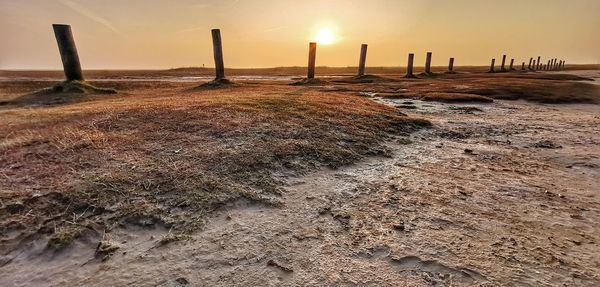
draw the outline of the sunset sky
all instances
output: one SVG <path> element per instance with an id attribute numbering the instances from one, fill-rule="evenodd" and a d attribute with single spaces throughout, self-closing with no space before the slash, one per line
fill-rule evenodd
<path id="1" fill-rule="evenodd" d="M 196 66 L 213 66 L 210 30 L 217 27 L 222 30 L 226 67 L 241 67 L 306 66 L 308 41 L 316 40 L 319 31 L 324 30 L 336 37 L 330 45 L 318 45 L 317 66 L 356 66 L 361 43 L 369 43 L 368 66 L 398 66 L 406 64 L 406 53 L 415 52 L 417 64 L 422 65 L 426 51 L 434 52 L 433 65 L 446 65 L 448 57 L 456 57 L 456 65 L 486 65 L 490 58 L 506 53 L 519 63 L 532 56 L 565 58 L 568 63 L 598 63 L 600 59 L 600 0 L 301 0 L 16 0 L 0 0 L 0 69 L 61 69 L 61 64 L 52 29 L 51 23 L 63 23 L 72 25 L 82 64 L 84 69 L 155 69 Z"/>

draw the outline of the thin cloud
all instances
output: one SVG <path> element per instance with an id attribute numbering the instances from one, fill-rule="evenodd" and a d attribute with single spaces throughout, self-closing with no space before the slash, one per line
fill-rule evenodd
<path id="1" fill-rule="evenodd" d="M 189 28 L 176 31 L 177 34 L 193 32 L 201 30 L 205 30 L 208 28 L 204 27 L 195 27 L 193 28 Z"/>
<path id="2" fill-rule="evenodd" d="M 96 22 L 104 26 L 117 34 L 122 35 L 122 33 L 114 27 L 114 25 L 108 20 L 96 14 L 80 4 L 74 2 L 70 0 L 59 0 L 60 3 L 67 7 L 88 18 L 91 20 Z"/>

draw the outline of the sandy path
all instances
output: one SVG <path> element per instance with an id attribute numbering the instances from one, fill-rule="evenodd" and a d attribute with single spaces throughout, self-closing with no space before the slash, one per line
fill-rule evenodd
<path id="1" fill-rule="evenodd" d="M 454 286 L 560 286 L 598 286 L 600 282 L 600 199 L 600 107 L 579 105 L 561 106 L 532 104 L 520 102 L 497 102 L 488 106 L 462 105 L 458 108 L 451 105 L 411 101 L 416 108 L 406 112 L 431 119 L 437 127 L 389 143 L 395 155 L 390 158 L 371 158 L 357 165 L 333 171 L 323 171 L 301 178 L 288 178 L 282 207 L 274 208 L 239 202 L 208 222 L 205 230 L 193 236 L 193 240 L 152 248 L 165 230 L 112 233 L 111 240 L 121 243 L 121 250 L 107 262 L 87 261 L 94 256 L 89 244 L 80 243 L 69 252 L 55 256 L 31 256 L 37 249 L 32 248 L 1 269 L 0 286 L 228 286 L 293 286 L 302 285 L 325 286 L 424 286 L 431 285 Z M 404 104 L 406 100 L 385 100 L 389 105 Z M 482 111 L 466 109 L 474 106 Z"/>

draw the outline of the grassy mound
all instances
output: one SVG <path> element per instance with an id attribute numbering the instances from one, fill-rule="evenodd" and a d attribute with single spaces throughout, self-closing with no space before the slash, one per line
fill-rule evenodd
<path id="1" fill-rule="evenodd" d="M 429 125 L 425 120 L 409 118 L 393 109 L 359 97 L 333 93 L 326 93 L 287 86 L 253 86 L 228 89 L 192 90 L 189 84 L 182 83 L 165 89 L 134 83 L 137 88 L 129 98 L 101 98 L 81 104 L 40 109 L 16 109 L 0 110 L 3 120 L 0 124 L 0 211 L 0 253 L 4 253 L 26 238 L 49 237 L 49 246 L 60 249 L 84 234 L 99 234 L 117 227 L 164 225 L 171 227 L 174 233 L 196 230 L 202 226 L 205 215 L 230 202 L 240 201 L 277 204 L 281 185 L 280 174 L 297 175 L 325 166 L 333 168 L 353 163 L 368 155 L 382 155 L 387 152 L 382 143 L 392 135 L 406 134 Z"/>
<path id="2" fill-rule="evenodd" d="M 62 82 L 50 88 L 46 88 L 41 90 L 16 97 L 9 101 L 5 102 L 5 105 L 12 106 L 40 106 L 55 105 L 79 102 L 89 100 L 91 96 L 117 94 L 116 90 L 112 89 L 96 87 L 85 81 L 72 81 L 68 82 Z"/>

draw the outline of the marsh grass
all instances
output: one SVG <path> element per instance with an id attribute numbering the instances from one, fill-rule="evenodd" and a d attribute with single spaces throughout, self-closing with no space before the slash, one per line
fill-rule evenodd
<path id="1" fill-rule="evenodd" d="M 60 249 L 89 230 L 95 232 L 133 225 L 148 227 L 160 224 L 170 228 L 176 234 L 184 234 L 202 228 L 206 215 L 228 203 L 241 200 L 271 205 L 279 205 L 282 175 L 298 175 L 323 167 L 335 168 L 355 162 L 368 155 L 384 155 L 388 152 L 382 143 L 393 135 L 404 135 L 429 125 L 427 121 L 408 117 L 390 108 L 359 97 L 333 93 L 325 93 L 300 87 L 255 85 L 230 89 L 196 90 L 189 84 L 161 86 L 146 83 L 120 97 L 99 98 L 75 104 L 38 108 L 12 108 L 0 110 L 0 116 L 4 119 L 0 131 L 0 234 L 20 234 L 15 238 L 1 237 L 2 253 L 14 247 L 19 241 L 34 235 L 49 236 L 51 247 Z M 16 201 L 23 205 L 18 210 L 7 208 Z"/>

